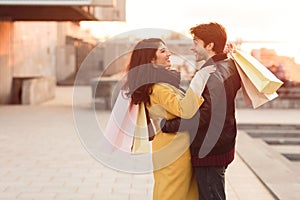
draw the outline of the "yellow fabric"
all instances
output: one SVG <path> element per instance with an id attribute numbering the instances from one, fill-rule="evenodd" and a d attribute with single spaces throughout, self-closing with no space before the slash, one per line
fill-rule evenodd
<path id="1" fill-rule="evenodd" d="M 158 131 L 157 132 L 152 143 L 154 176 L 155 184 L 154 182 L 153 200 L 198 200 L 198 193 L 196 181 L 193 172 L 191 162 L 191 157 L 189 149 L 189 134 L 186 132 L 175 133 L 169 134 Z M 150 96 L 150 105 L 146 106 L 157 131 L 159 128 L 158 119 L 161 118 L 171 119 L 179 116 L 183 118 L 191 118 L 199 108 L 203 101 L 203 99 L 198 97 L 191 89 L 188 89 L 185 95 L 179 89 L 167 84 L 162 83 L 153 85 L 153 90 Z"/>

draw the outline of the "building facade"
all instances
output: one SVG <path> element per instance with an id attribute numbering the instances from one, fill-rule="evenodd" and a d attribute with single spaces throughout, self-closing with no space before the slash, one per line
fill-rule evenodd
<path id="1" fill-rule="evenodd" d="M 97 40 L 88 33 L 81 30 L 79 23 L 81 20 L 106 21 L 125 21 L 125 0 L 51 0 L 41 0 L 37 1 L 29 0 L 12 0 L 6 1 L 0 0 L 0 104 L 9 104 L 13 103 L 30 104 L 35 104 L 45 101 L 54 97 L 54 91 L 56 84 L 73 84 L 77 71 L 88 53 L 96 46 Z"/>

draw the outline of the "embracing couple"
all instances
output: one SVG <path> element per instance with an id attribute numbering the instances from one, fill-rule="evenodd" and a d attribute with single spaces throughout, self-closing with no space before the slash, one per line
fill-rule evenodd
<path id="1" fill-rule="evenodd" d="M 154 172 L 154 185 L 153 200 L 191 200 L 226 199 L 225 190 L 225 172 L 228 165 L 233 161 L 235 152 L 235 140 L 237 131 L 235 115 L 235 97 L 241 86 L 241 82 L 235 64 L 224 52 L 227 40 L 226 28 L 217 23 L 199 24 L 189 30 L 194 39 L 191 49 L 195 54 L 197 62 L 206 61 L 194 75 L 187 90 L 183 91 L 180 87 L 180 73 L 170 70 L 171 64 L 169 58 L 171 54 L 163 40 L 156 38 L 145 39 L 137 43 L 132 52 L 127 70 L 128 76 L 126 85 L 132 104 L 145 104 L 147 122 L 151 121 L 157 131 L 152 141 L 152 156 Z"/>

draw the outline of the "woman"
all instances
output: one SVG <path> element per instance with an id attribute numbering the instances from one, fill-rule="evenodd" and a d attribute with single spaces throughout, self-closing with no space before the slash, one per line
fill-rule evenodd
<path id="1" fill-rule="evenodd" d="M 197 72 L 192 80 L 190 85 L 185 94 L 179 89 L 180 77 L 179 73 L 169 69 L 171 65 L 169 57 L 171 55 L 162 40 L 157 38 L 145 39 L 137 43 L 132 53 L 127 71 L 128 76 L 126 85 L 133 104 L 139 104 L 143 103 L 145 105 L 148 122 L 152 121 L 157 131 L 152 142 L 152 154 L 154 174 L 154 184 L 153 199 L 166 200 L 174 200 L 178 199 L 187 200 L 198 199 L 198 195 L 197 186 L 193 176 L 190 158 L 189 143 L 190 140 L 188 132 L 183 132 L 171 134 L 165 134 L 159 130 L 159 119 L 163 118 L 170 119 L 179 116 L 183 118 L 191 118 L 199 108 L 203 101 L 201 95 L 204 88 L 205 84 L 211 73 L 215 71 L 214 66 L 209 66 Z"/>

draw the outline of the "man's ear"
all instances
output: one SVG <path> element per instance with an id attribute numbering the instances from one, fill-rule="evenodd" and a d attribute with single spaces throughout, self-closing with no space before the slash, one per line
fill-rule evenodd
<path id="1" fill-rule="evenodd" d="M 213 51 L 214 43 L 212 42 L 210 43 L 206 46 L 207 51 L 208 50 Z"/>

